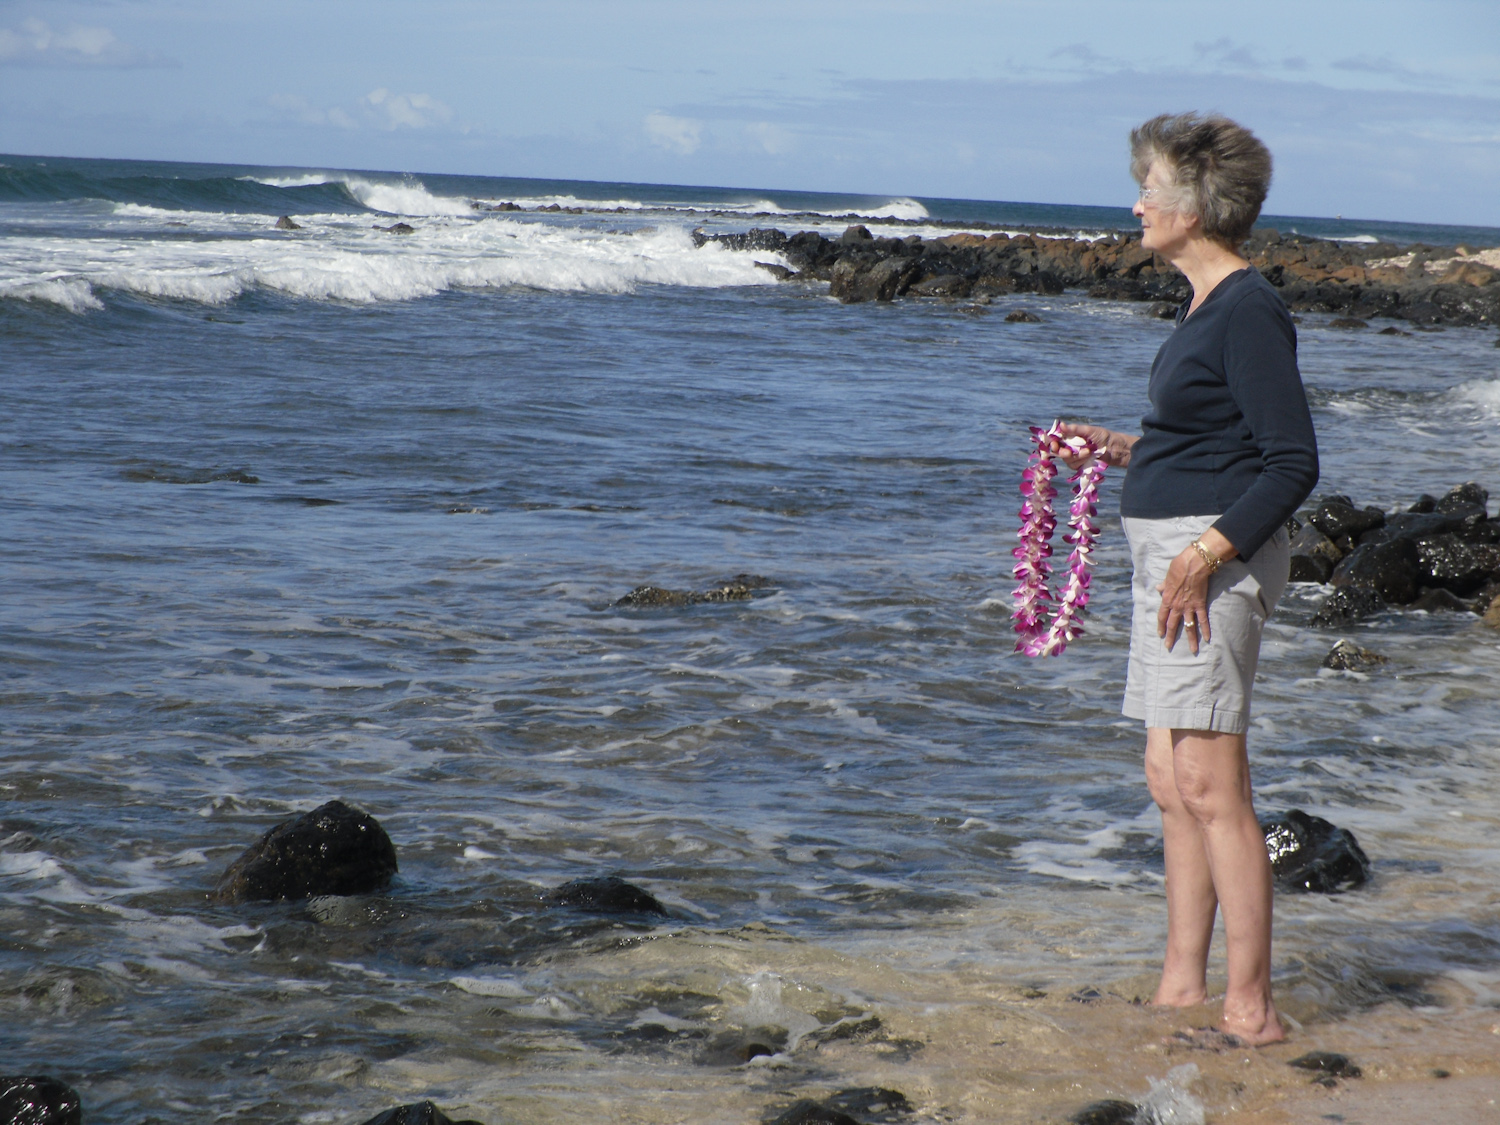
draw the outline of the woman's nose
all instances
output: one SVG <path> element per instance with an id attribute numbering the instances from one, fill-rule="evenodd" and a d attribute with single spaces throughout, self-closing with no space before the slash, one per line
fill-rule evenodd
<path id="1" fill-rule="evenodd" d="M 1138 198 L 1132 207 L 1132 212 L 1135 216 L 1140 217 L 1144 215 L 1144 209 L 1142 201 Z"/>

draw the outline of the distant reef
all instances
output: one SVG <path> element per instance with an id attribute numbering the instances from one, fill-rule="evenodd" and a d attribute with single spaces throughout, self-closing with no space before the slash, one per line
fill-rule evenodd
<path id="1" fill-rule="evenodd" d="M 1061 294 L 1065 289 L 1084 289 L 1090 297 L 1154 303 L 1154 313 L 1168 318 L 1190 293 L 1186 278 L 1143 246 L 1138 232 L 1091 239 L 1028 233 L 959 233 L 933 239 L 876 237 L 863 225 L 854 225 L 835 240 L 809 230 L 789 236 L 780 230 L 755 228 L 743 233 L 709 234 L 697 229 L 692 234 L 699 247 L 713 241 L 735 250 L 777 253 L 790 265 L 760 263 L 781 280 L 828 282 L 832 295 L 847 303 L 921 297 L 967 299 L 1005 293 Z M 1339 242 L 1258 229 L 1243 247 L 1248 260 L 1277 288 L 1292 311 L 1336 314 L 1335 326 L 1358 330 L 1374 318 L 1395 318 L 1417 328 L 1500 323 L 1500 250 Z M 1381 330 L 1393 334 L 1403 330 L 1393 326 Z"/>

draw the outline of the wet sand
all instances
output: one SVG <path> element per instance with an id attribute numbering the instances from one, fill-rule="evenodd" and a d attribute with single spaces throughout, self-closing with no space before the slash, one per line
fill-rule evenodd
<path id="1" fill-rule="evenodd" d="M 1289 1039 L 1261 1050 L 1202 1046 L 1178 1034 L 1214 1024 L 1215 1005 L 1179 1011 L 1154 1010 L 1137 1000 L 1153 982 L 1145 975 L 1087 988 L 1040 989 L 987 967 L 950 972 L 918 971 L 805 943 L 767 927 L 731 932 L 678 931 L 556 968 L 570 980 L 569 999 L 598 1011 L 641 1009 L 637 1024 L 713 1033 L 765 1024 L 793 1029 L 786 1051 L 737 1066 L 703 1064 L 703 1037 L 663 1043 L 658 1036 L 606 1053 L 573 1043 L 561 1017 L 556 1038 L 540 1053 L 499 1057 L 484 1046 L 486 998 L 472 995 L 473 1016 L 428 1037 L 447 1039 L 446 1045 L 369 1068 L 362 1095 L 372 1108 L 432 1096 L 451 1115 L 489 1121 L 650 1123 L 767 1120 L 800 1098 L 822 1100 L 851 1087 L 886 1087 L 904 1093 L 915 1108 L 911 1122 L 996 1123 L 1064 1122 L 1088 1104 L 1113 1097 L 1138 1103 L 1171 1076 L 1190 1113 L 1200 1106 L 1207 1122 L 1279 1125 L 1332 1121 L 1353 1125 L 1500 1121 L 1500 1010 L 1479 1003 L 1456 982 L 1431 982 L 1433 1004 L 1418 1010 L 1393 1002 L 1336 1017 L 1319 1015 L 1288 995 Z M 1362 1069 L 1363 1076 L 1318 1086 L 1319 1075 L 1287 1065 L 1309 1051 L 1338 1051 Z M 695 997 L 707 1002 L 698 1019 L 682 1019 L 668 1014 Z M 846 1033 L 827 1034 L 842 1014 Z M 560 1069 L 556 1052 L 573 1054 Z"/>

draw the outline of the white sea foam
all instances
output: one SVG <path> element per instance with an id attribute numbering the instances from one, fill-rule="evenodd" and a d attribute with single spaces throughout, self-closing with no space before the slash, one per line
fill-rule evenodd
<path id="1" fill-rule="evenodd" d="M 1500 380 L 1478 380 L 1459 385 L 1453 393 L 1460 401 L 1478 406 L 1487 412 L 1491 417 L 1500 416 Z"/>
<path id="2" fill-rule="evenodd" d="M 370 180 L 356 176 L 320 173 L 310 173 L 297 176 L 240 177 L 247 181 L 278 188 L 296 188 L 329 184 L 343 184 L 358 201 L 373 210 L 395 215 L 410 216 L 466 215 L 473 212 L 473 201 L 468 198 L 436 195 L 418 180 L 411 179 L 395 182 Z"/>
<path id="3" fill-rule="evenodd" d="M 367 207 L 377 211 L 404 216 L 452 216 L 471 215 L 474 210 L 471 199 L 434 195 L 419 182 L 411 181 L 398 183 L 374 182 L 352 177 L 343 181 L 352 195 Z"/>
<path id="4" fill-rule="evenodd" d="M 76 279 L 62 279 L 15 283 L 0 282 L 0 299 L 15 299 L 53 303 L 73 313 L 102 309 L 104 305 L 95 295 L 91 286 L 87 281 Z"/>
<path id="5" fill-rule="evenodd" d="M 101 295 L 112 291 L 219 306 L 255 289 L 303 299 L 363 303 L 409 300 L 450 290 L 518 287 L 567 292 L 625 293 L 651 284 L 702 288 L 776 284 L 756 260 L 781 261 L 774 253 L 731 251 L 714 242 L 698 248 L 683 228 L 608 233 L 497 216 L 435 215 L 404 237 L 373 229 L 367 216 L 327 215 L 302 217 L 304 230 L 290 237 L 270 232 L 265 216 L 178 212 L 122 204 L 112 216 L 120 238 L 13 237 L 0 247 L 0 298 L 49 301 L 77 313 L 102 307 Z M 139 237 L 143 221 L 153 227 L 167 214 L 208 238 L 152 240 Z"/>
<path id="6" fill-rule="evenodd" d="M 1135 1120 L 1143 1125 L 1204 1125 L 1206 1119 L 1204 1104 L 1190 1092 L 1189 1087 L 1199 1078 L 1199 1069 L 1196 1064 L 1188 1063 L 1170 1070 L 1162 1080 L 1150 1079 L 1151 1090 L 1141 1101 Z"/>
<path id="7" fill-rule="evenodd" d="M 524 209 L 533 210 L 554 206 L 589 211 L 661 211 L 694 214 L 728 214 L 785 216 L 790 215 L 813 215 L 835 218 L 857 217 L 866 219 L 919 220 L 930 217 L 926 208 L 917 200 L 902 198 L 869 207 L 855 205 L 845 208 L 814 210 L 784 207 L 766 199 L 742 202 L 665 202 L 626 198 L 590 199 L 570 195 L 524 196 L 478 200 L 482 206 L 508 202 Z"/>
<path id="8" fill-rule="evenodd" d="M 278 188 L 294 188 L 310 186 L 317 186 L 330 183 L 345 182 L 344 177 L 322 173 L 310 173 L 298 176 L 276 177 L 260 177 L 250 176 L 240 177 L 241 180 Z"/>

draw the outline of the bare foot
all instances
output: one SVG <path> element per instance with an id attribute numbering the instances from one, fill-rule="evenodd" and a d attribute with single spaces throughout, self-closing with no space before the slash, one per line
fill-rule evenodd
<path id="1" fill-rule="evenodd" d="M 1226 999 L 1223 1017 L 1219 1026 L 1224 1033 L 1238 1038 L 1247 1046 L 1262 1046 L 1281 1041 L 1286 1038 L 1286 1032 L 1271 1001 L 1268 997 L 1261 1005 L 1233 1005 Z"/>
<path id="2" fill-rule="evenodd" d="M 1151 1001 L 1153 1006 L 1162 1007 L 1181 1008 L 1197 1006 L 1207 1001 L 1206 989 L 1201 983 L 1194 985 L 1183 985 L 1170 982 L 1164 977 Z"/>

